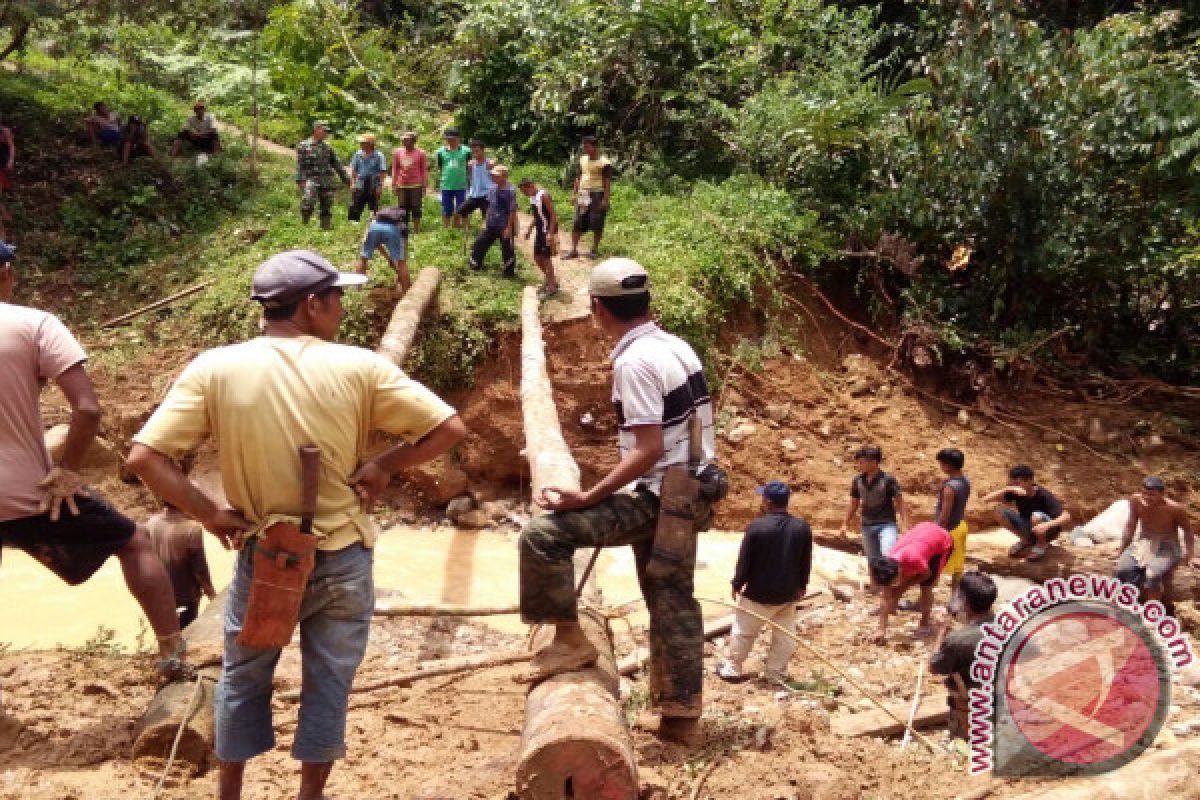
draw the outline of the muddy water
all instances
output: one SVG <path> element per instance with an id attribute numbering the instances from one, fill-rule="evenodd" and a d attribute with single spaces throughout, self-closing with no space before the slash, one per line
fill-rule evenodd
<path id="1" fill-rule="evenodd" d="M 440 528 L 393 528 L 379 538 L 376 553 L 376 582 L 381 594 L 386 590 L 414 604 L 445 603 L 468 605 L 508 605 L 517 603 L 517 535 L 513 533 L 490 533 Z M 126 590 L 117 561 L 112 558 L 90 581 L 79 587 L 69 587 L 19 550 L 5 550 L 0 573 L 0 640 L 16 648 L 46 649 L 60 645 L 79 646 L 93 636 L 101 625 L 114 629 L 116 643 L 133 649 L 143 617 Z M 705 533 L 700 544 L 696 582 L 697 595 L 726 598 L 741 536 L 737 534 Z M 606 549 L 596 567 L 609 606 L 641 597 L 630 548 Z M 206 551 L 217 590 L 228 584 L 234 556 L 222 550 L 212 537 L 206 537 Z M 480 620 L 506 632 L 521 633 L 526 629 L 515 615 Z M 646 621 L 641 604 L 632 606 L 631 623 L 640 625 Z M 705 613 L 720 615 L 723 610 L 712 606 Z"/>

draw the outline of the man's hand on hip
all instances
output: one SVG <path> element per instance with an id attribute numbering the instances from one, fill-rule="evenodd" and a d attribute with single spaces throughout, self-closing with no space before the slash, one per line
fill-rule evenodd
<path id="1" fill-rule="evenodd" d="M 71 470 L 54 466 L 38 484 L 38 488 L 42 490 L 43 496 L 39 509 L 40 513 L 49 513 L 51 522 L 57 522 L 60 518 L 63 504 L 65 503 L 70 514 L 75 515 L 80 514 L 75 497 L 86 496 L 90 493 L 81 475 Z"/>
<path id="2" fill-rule="evenodd" d="M 354 489 L 359 499 L 363 513 L 370 513 L 378 497 L 391 481 L 393 475 L 374 461 L 368 461 L 359 468 L 349 479 L 349 483 Z"/>
<path id="3" fill-rule="evenodd" d="M 203 526 L 215 536 L 226 550 L 240 550 L 242 546 L 244 533 L 253 529 L 254 525 L 235 509 L 227 507 L 217 509 L 207 518 L 199 520 Z"/>

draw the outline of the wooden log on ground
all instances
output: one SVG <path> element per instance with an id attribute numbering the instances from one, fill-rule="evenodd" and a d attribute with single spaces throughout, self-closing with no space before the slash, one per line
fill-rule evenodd
<path id="1" fill-rule="evenodd" d="M 593 574 L 583 587 L 579 618 L 582 629 L 601 655 L 594 667 L 552 677 L 531 689 L 526 700 L 526 713 L 516 773 L 517 796 L 523 800 L 559 800 L 568 794 L 580 800 L 634 800 L 639 792 L 635 752 L 618 697 L 618 677 L 607 619 L 587 606 L 599 607 L 602 599 Z M 521 395 L 527 454 L 531 470 L 531 487 L 535 497 L 546 486 L 579 488 L 579 470 L 563 439 L 546 365 L 536 288 L 526 287 L 522 304 L 522 368 Z M 575 558 L 576 573 L 582 576 L 593 551 L 578 551 Z M 534 639 L 534 647 L 544 644 L 553 631 L 547 626 Z"/>
<path id="2" fill-rule="evenodd" d="M 396 306 L 377 351 L 402 367 L 413 342 L 423 314 L 436 296 L 441 277 L 440 271 L 432 267 L 427 267 L 421 271 L 408 291 Z"/>
<path id="3" fill-rule="evenodd" d="M 188 644 L 188 658 L 197 668 L 200 696 L 195 698 L 196 686 L 192 681 L 175 682 L 162 687 L 154 696 L 134 728 L 133 759 L 148 758 L 166 760 L 181 723 L 186 718 L 175 762 L 189 765 L 195 775 L 203 772 L 210 763 L 214 736 L 213 693 L 221 671 L 220 660 L 223 644 L 223 615 L 227 593 L 227 589 L 211 601 L 200 616 L 183 632 Z"/>
<path id="4" fill-rule="evenodd" d="M 849 737 L 868 736 L 889 736 L 901 733 L 905 730 L 905 725 L 882 710 L 877 708 L 857 713 L 836 715 L 831 718 L 831 731 L 837 735 Z M 922 699 L 913 716 L 913 728 L 919 729 L 937 725 L 945 721 L 949 712 L 945 693 L 939 693 Z M 911 701 L 899 701 L 888 705 L 888 709 L 897 717 L 901 719 L 908 717 L 911 711 Z"/>
<path id="5" fill-rule="evenodd" d="M 405 604 L 377 603 L 374 610 L 374 616 L 381 617 L 467 617 L 509 615 L 519 614 L 519 606 L 474 607 L 458 605 L 440 604 L 427 605 Z"/>

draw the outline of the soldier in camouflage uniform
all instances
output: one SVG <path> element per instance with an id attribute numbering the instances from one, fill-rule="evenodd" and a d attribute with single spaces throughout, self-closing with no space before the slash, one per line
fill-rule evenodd
<path id="1" fill-rule="evenodd" d="M 307 224 L 318 201 L 320 206 L 320 228 L 327 230 L 331 228 L 333 196 L 339 185 L 333 178 L 338 177 L 343 185 L 349 185 L 349 178 L 332 147 L 325 140 L 329 123 L 317 122 L 314 126 L 312 136 L 299 144 L 296 149 L 297 172 L 296 179 L 300 196 L 300 208 L 302 219 Z"/>
<path id="2" fill-rule="evenodd" d="M 649 283 L 645 270 L 631 259 L 615 258 L 604 261 L 593 270 L 589 284 L 593 320 L 606 336 L 614 341 L 612 397 L 617 416 L 620 462 L 587 492 L 548 487 L 534 501 L 552 513 L 533 519 L 524 529 L 519 542 L 521 614 L 527 624 L 555 624 L 555 639 L 536 653 L 525 678 L 529 683 L 591 664 L 598 655 L 578 625 L 572 556 L 577 548 L 633 545 L 640 584 L 650 615 L 652 699 L 666 723 L 697 719 L 701 713 L 703 630 L 701 612 L 693 593 L 695 539 L 682 560 L 654 550 L 662 477 L 667 467 L 688 464 L 690 419 L 698 414 L 703 427 L 703 460 L 714 459 L 711 400 L 699 359 L 686 342 L 659 329 L 649 316 Z"/>

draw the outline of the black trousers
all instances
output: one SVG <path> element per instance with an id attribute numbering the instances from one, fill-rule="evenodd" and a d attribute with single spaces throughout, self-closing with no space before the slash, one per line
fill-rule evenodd
<path id="1" fill-rule="evenodd" d="M 356 222 L 360 220 L 364 207 L 369 207 L 372 212 L 378 211 L 379 205 L 379 193 L 376 187 L 369 186 L 361 189 L 354 189 L 348 209 L 348 220 Z"/>
<path id="2" fill-rule="evenodd" d="M 486 196 L 484 197 L 470 197 L 454 212 L 465 219 L 470 217 L 471 213 L 476 210 L 480 211 L 482 216 L 486 218 L 488 206 L 488 200 Z"/>
<path id="3" fill-rule="evenodd" d="M 493 244 L 499 239 L 500 243 L 505 276 L 515 274 L 516 260 L 513 242 L 511 237 L 502 237 L 503 228 L 492 228 L 484 227 L 474 242 L 469 260 L 470 267 L 477 270 L 483 268 L 487 253 Z"/>

